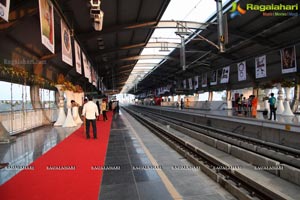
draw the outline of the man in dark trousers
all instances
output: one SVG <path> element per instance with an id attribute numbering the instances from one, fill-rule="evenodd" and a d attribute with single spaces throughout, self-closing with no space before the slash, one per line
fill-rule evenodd
<path id="1" fill-rule="evenodd" d="M 275 106 L 276 102 L 276 98 L 274 97 L 274 93 L 271 93 L 271 97 L 269 98 L 270 108 L 270 116 L 269 120 L 273 119 L 272 118 L 272 112 L 274 115 L 274 120 L 276 120 L 276 107 Z"/>
<path id="2" fill-rule="evenodd" d="M 97 139 L 96 119 L 99 115 L 98 108 L 96 104 L 92 101 L 94 99 L 91 96 L 87 98 L 89 100 L 83 107 L 82 116 L 84 116 L 86 121 L 86 135 L 88 140 L 90 137 L 89 131 L 90 127 L 90 123 L 92 123 L 93 129 L 93 135 L 94 139 Z"/>

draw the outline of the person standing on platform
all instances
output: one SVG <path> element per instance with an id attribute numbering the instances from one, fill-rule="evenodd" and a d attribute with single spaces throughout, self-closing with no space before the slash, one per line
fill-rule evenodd
<path id="1" fill-rule="evenodd" d="M 244 112 L 245 117 L 247 114 L 247 105 L 248 107 L 246 97 L 243 97 L 242 104 L 242 108 Z"/>
<path id="2" fill-rule="evenodd" d="M 106 114 L 107 110 L 107 104 L 105 99 L 103 99 L 101 105 L 101 109 L 103 117 L 103 121 L 109 120 L 108 119 Z"/>
<path id="3" fill-rule="evenodd" d="M 98 109 L 96 104 L 92 101 L 94 99 L 91 96 L 87 99 L 89 100 L 85 105 L 84 103 L 82 115 L 83 116 L 85 117 L 86 125 L 86 136 L 88 140 L 90 137 L 89 131 L 90 127 L 90 123 L 92 123 L 93 131 L 93 135 L 94 139 L 97 139 L 96 119 L 99 115 Z"/>
<path id="4" fill-rule="evenodd" d="M 275 106 L 276 102 L 276 98 L 274 97 L 274 93 L 271 93 L 271 97 L 269 98 L 270 110 L 270 116 L 269 120 L 272 120 L 272 112 L 274 115 L 274 120 L 276 120 L 276 108 Z"/>
<path id="5" fill-rule="evenodd" d="M 254 95 L 252 95 L 252 96 L 251 100 L 252 98 L 251 105 L 252 105 L 251 108 L 251 113 L 252 117 L 256 118 L 257 112 L 258 98 Z"/>
<path id="6" fill-rule="evenodd" d="M 182 98 L 181 99 L 180 104 L 182 110 L 184 106 L 184 102 Z"/>
<path id="7" fill-rule="evenodd" d="M 241 114 L 242 110 L 242 106 L 243 94 L 241 94 L 240 97 L 237 98 L 238 112 L 238 114 Z"/>
<path id="8" fill-rule="evenodd" d="M 254 95 L 250 95 L 247 101 L 247 105 L 248 109 L 247 110 L 249 111 L 248 115 L 251 116 L 252 116 L 252 100 Z"/>
<path id="9" fill-rule="evenodd" d="M 98 110 L 99 115 L 100 113 L 100 105 L 98 100 L 97 99 L 96 103 Z M 98 122 L 100 120 L 98 115 L 97 120 Z"/>
<path id="10" fill-rule="evenodd" d="M 189 108 L 190 104 L 188 97 L 186 100 L 186 107 Z"/>

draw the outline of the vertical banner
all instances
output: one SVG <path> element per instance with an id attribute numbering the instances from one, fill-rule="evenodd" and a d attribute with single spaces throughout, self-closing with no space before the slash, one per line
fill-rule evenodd
<path id="1" fill-rule="evenodd" d="M 217 71 L 216 70 L 212 72 L 211 77 L 210 85 L 217 85 Z"/>
<path id="2" fill-rule="evenodd" d="M 228 67 L 223 67 L 221 76 L 220 83 L 228 83 L 229 81 L 230 70 L 230 66 L 226 66 Z"/>
<path id="3" fill-rule="evenodd" d="M 10 4 L 10 0 L 0 0 L 0 17 L 4 19 L 4 20 L 8 22 L 9 20 L 9 16 Z"/>
<path id="4" fill-rule="evenodd" d="M 77 73 L 82 74 L 82 70 L 81 57 L 81 51 L 80 47 L 77 42 L 78 41 L 74 40 L 75 51 L 75 55 L 76 71 Z"/>
<path id="5" fill-rule="evenodd" d="M 96 72 L 94 69 L 95 68 L 91 68 L 91 74 L 92 78 L 91 76 L 92 80 L 92 84 L 96 87 L 97 87 L 97 80 L 96 75 L 97 77 Z"/>
<path id="6" fill-rule="evenodd" d="M 189 83 L 189 89 L 193 90 L 191 89 L 193 89 L 193 85 L 192 78 L 190 78 L 188 79 Z"/>
<path id="7" fill-rule="evenodd" d="M 39 0 L 39 6 L 41 33 L 42 44 L 44 44 L 53 54 L 54 52 L 55 47 L 54 44 L 55 44 L 54 39 L 54 14 L 53 5 L 50 1 L 46 0 Z"/>
<path id="8" fill-rule="evenodd" d="M 262 55 L 264 56 L 256 57 L 255 60 L 255 66 L 256 78 L 262 78 L 267 76 L 266 71 L 266 55 Z"/>
<path id="9" fill-rule="evenodd" d="M 90 83 L 92 83 L 92 67 L 90 62 L 88 60 L 88 66 L 87 71 L 88 69 L 87 73 L 88 77 Z"/>
<path id="10" fill-rule="evenodd" d="M 186 89 L 186 80 L 183 80 L 183 88 Z"/>
<path id="11" fill-rule="evenodd" d="M 99 80 L 99 77 L 96 71 L 95 72 L 95 86 L 98 90 L 99 88 L 99 83 L 98 85 Z"/>
<path id="12" fill-rule="evenodd" d="M 244 62 L 241 62 L 237 64 L 238 72 L 238 81 L 242 81 L 246 80 L 246 61 L 242 61 Z"/>
<path id="13" fill-rule="evenodd" d="M 285 73 L 287 73 L 296 72 L 297 70 L 296 59 L 296 55 L 295 46 L 291 46 L 293 47 L 288 47 L 280 50 L 281 56 L 281 65 L 283 75 Z"/>
<path id="14" fill-rule="evenodd" d="M 66 63 L 72 66 L 73 66 L 72 51 L 71 35 L 70 32 L 69 28 L 68 28 L 65 23 L 61 18 L 61 33 L 62 51 L 62 60 Z"/>
<path id="15" fill-rule="evenodd" d="M 199 86 L 198 85 L 198 76 L 195 76 L 194 79 L 194 90 L 197 90 Z"/>
<path id="16" fill-rule="evenodd" d="M 205 74 L 202 74 L 202 87 L 207 87 L 207 73 L 203 73 Z"/>
<path id="17" fill-rule="evenodd" d="M 87 60 L 85 55 L 82 51 L 82 55 L 83 63 L 84 73 L 85 77 L 89 79 L 90 74 L 89 71 L 90 73 L 89 67 L 88 60 Z"/>

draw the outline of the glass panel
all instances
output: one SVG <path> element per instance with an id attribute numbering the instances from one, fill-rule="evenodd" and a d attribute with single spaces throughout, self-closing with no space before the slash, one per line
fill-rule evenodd
<path id="1" fill-rule="evenodd" d="M 12 111 L 21 110 L 32 109 L 32 107 L 30 97 L 30 87 L 24 85 L 0 81 L 1 94 L 0 101 L 0 112 L 14 110 Z"/>

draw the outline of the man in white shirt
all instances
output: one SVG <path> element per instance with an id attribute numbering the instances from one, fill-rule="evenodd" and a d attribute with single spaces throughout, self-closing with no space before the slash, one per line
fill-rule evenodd
<path id="1" fill-rule="evenodd" d="M 86 121 L 86 135 L 88 140 L 90 137 L 89 131 L 90 127 L 90 122 L 92 123 L 93 129 L 93 135 L 94 139 L 97 139 L 96 119 L 99 115 L 98 108 L 96 104 L 91 100 L 93 100 L 91 96 L 88 98 L 89 100 L 83 107 L 82 116 L 84 116 Z"/>

